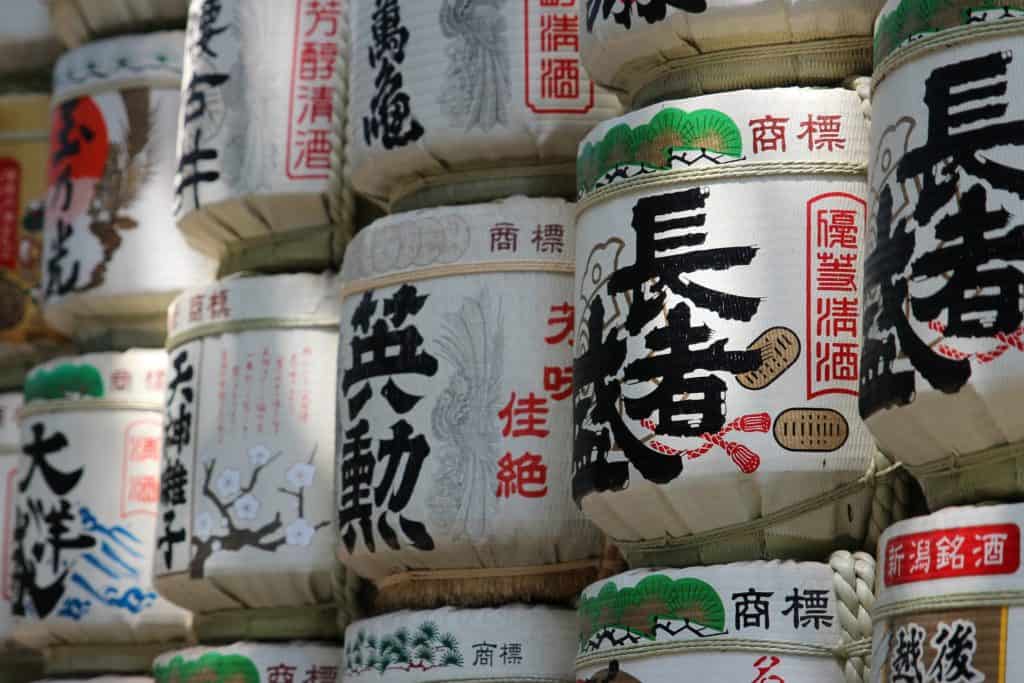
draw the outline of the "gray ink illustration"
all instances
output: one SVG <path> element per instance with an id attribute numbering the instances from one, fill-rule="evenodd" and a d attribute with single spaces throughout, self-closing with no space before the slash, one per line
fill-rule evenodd
<path id="1" fill-rule="evenodd" d="M 504 334 L 500 308 L 492 305 L 490 296 L 485 289 L 477 298 L 467 297 L 458 311 L 443 315 L 441 338 L 436 342 L 438 354 L 452 369 L 448 385 L 442 389 L 431 415 L 432 428 L 437 448 L 435 492 L 429 504 L 433 522 L 456 542 L 481 542 L 487 537 L 489 520 L 495 515 L 496 489 L 501 431 L 498 417 L 504 364 Z"/>
<path id="2" fill-rule="evenodd" d="M 510 96 L 510 63 L 508 49 L 507 25 L 503 10 L 507 0 L 442 0 L 439 18 L 442 33 L 449 41 L 447 52 L 449 60 L 444 88 L 439 100 L 443 111 L 455 125 L 463 127 L 467 131 L 477 127 L 488 132 L 496 126 L 508 124 L 508 103 Z"/>

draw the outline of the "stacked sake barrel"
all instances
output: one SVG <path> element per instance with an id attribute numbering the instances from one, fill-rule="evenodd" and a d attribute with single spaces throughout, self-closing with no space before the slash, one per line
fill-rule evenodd
<path id="1" fill-rule="evenodd" d="M 40 138 L 47 142 L 25 179 L 40 185 L 22 196 L 36 215 L 23 221 L 19 257 L 45 263 L 39 297 L 45 323 L 73 341 L 79 349 L 33 366 L 23 384 L 24 405 L 18 412 L 20 455 L 8 505 L 10 595 L 14 642 L 44 653 L 47 676 L 148 675 L 158 653 L 192 643 L 191 615 L 157 595 L 151 573 L 159 537 L 160 471 L 168 361 L 164 348 L 167 304 L 184 288 L 210 281 L 213 263 L 187 246 L 170 219 L 174 201 L 174 139 L 179 106 L 184 33 L 172 31 L 127 35 L 87 43 L 62 55 L 54 68 L 51 102 L 21 115 L 27 132 L 44 120 L 51 123 Z M 126 3 L 117 3 L 133 16 L 116 30 L 138 30 L 150 23 Z M 51 3 L 57 33 L 68 38 L 59 13 L 73 3 Z M 81 40 L 116 29 L 97 19 Z M 117 12 L 111 3 L 83 3 L 81 7 L 102 5 Z M 21 280 L 27 292 L 33 282 L 24 274 Z"/>
<path id="2" fill-rule="evenodd" d="M 456 3 L 352 3 L 352 48 L 347 120 L 335 119 L 350 141 L 346 159 L 334 159 L 334 173 L 350 178 L 356 192 L 395 212 L 360 231 L 348 247 L 340 275 L 341 341 L 338 364 L 337 497 L 340 561 L 372 584 L 372 617 L 356 621 L 346 630 L 343 674 L 345 681 L 572 680 L 575 614 L 569 607 L 586 585 L 600 577 L 605 560 L 604 540 L 571 501 L 573 310 L 575 147 L 588 129 L 619 110 L 615 98 L 592 83 L 579 63 L 579 12 L 585 3 Z"/>
<path id="3" fill-rule="evenodd" d="M 871 223 L 865 267 L 860 411 L 883 450 L 902 460 L 922 485 L 931 515 L 894 524 L 879 542 L 880 591 L 875 613 L 874 653 L 876 681 L 913 680 L 916 675 L 948 680 L 1016 680 L 1024 671 L 1017 655 L 1021 556 L 1021 472 L 1024 426 L 1012 406 L 1019 382 L 1022 326 L 1019 286 L 1021 255 L 1014 243 L 1023 203 L 1014 179 L 1022 170 L 1018 130 L 1024 123 L 1019 94 L 1019 49 L 1024 43 L 1024 3 L 977 4 L 951 1 L 937 6 L 888 1 L 876 22 L 870 181 Z"/>
<path id="4" fill-rule="evenodd" d="M 581 141 L 577 164 L 576 327 L 573 370 L 575 419 L 572 492 L 583 512 L 619 546 L 634 571 L 590 586 L 581 597 L 576 678 L 595 680 L 668 680 L 685 655 L 687 670 L 715 672 L 709 678 L 818 681 L 867 681 L 875 563 L 871 553 L 883 528 L 906 514 L 907 490 L 892 461 L 880 453 L 857 411 L 860 271 L 868 219 L 867 182 L 869 115 L 865 74 L 870 68 L 871 27 L 881 1 L 698 2 L 591 3 L 581 16 L 583 61 L 595 80 L 617 92 L 634 111 L 599 124 Z"/>
<path id="5" fill-rule="evenodd" d="M 354 225 L 354 204 L 347 193 L 332 206 L 328 188 L 345 186 L 330 174 L 331 152 L 343 155 L 344 143 L 333 134 L 332 113 L 340 105 L 332 87 L 347 74 L 347 3 L 193 0 L 189 7 L 177 137 L 177 172 L 173 179 L 175 233 L 216 262 L 219 280 L 183 291 L 167 308 L 168 375 L 158 541 L 154 566 L 155 587 L 162 596 L 193 613 L 198 646 L 167 652 L 154 662 L 156 681 L 180 683 L 239 676 L 245 681 L 279 683 L 294 676 L 310 683 L 334 683 L 342 657 L 338 642 L 357 609 L 358 582 L 337 560 L 334 483 L 336 385 L 340 311 L 335 270 Z"/>

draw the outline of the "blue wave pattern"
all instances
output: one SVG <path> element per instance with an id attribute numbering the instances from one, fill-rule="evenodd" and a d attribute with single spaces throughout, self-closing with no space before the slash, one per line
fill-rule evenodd
<path id="1" fill-rule="evenodd" d="M 145 589 L 137 585 L 124 586 L 123 583 L 137 584 L 142 576 L 139 566 L 145 559 L 145 555 L 141 552 L 142 540 L 128 529 L 120 525 L 106 526 L 84 505 L 79 513 L 84 530 L 92 535 L 98 541 L 98 548 L 82 554 L 70 577 L 69 593 L 62 602 L 58 615 L 78 622 L 89 614 L 93 605 L 98 604 L 137 615 L 154 604 L 158 596 L 154 591 Z"/>

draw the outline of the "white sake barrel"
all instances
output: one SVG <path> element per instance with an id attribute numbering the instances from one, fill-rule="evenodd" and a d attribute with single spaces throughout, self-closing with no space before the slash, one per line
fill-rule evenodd
<path id="1" fill-rule="evenodd" d="M 1021 629 L 1024 625 L 1024 570 L 1021 563 L 1021 528 L 1024 523 L 1024 506 L 1018 504 L 948 508 L 927 516 L 908 519 L 887 529 L 879 543 L 878 599 L 872 611 L 874 626 L 871 670 L 873 683 L 900 683 L 904 681 L 1016 681 L 1024 678 L 1024 652 L 1019 646 Z"/>
<path id="2" fill-rule="evenodd" d="M 957 1 L 932 9 L 912 3 L 889 2 L 878 21 L 869 183 L 872 225 L 866 247 L 860 412 L 883 450 L 904 462 L 922 484 L 931 508 L 1003 498 L 1020 498 L 1024 489 L 1017 475 L 1023 464 L 1024 420 L 1015 406 L 1024 378 L 1024 316 L 1020 294 L 1024 256 L 1016 227 L 1024 215 L 1024 200 L 1017 179 L 1024 165 L 1024 2 L 1001 3 L 998 9 L 978 9 L 978 3 Z"/>
<path id="3" fill-rule="evenodd" d="M 17 419 L 17 413 L 22 404 L 22 395 L 20 391 L 4 391 L 0 392 L 0 529 L 11 529 L 14 523 L 18 475 L 18 456 L 21 450 Z M 14 626 L 14 619 L 10 609 L 12 594 L 9 561 L 0 564 L 0 652 L 9 645 Z M 3 558 L 10 558 L 12 554 L 13 535 L 5 532 L 0 540 L 0 550 Z"/>
<path id="4" fill-rule="evenodd" d="M 345 2 L 314 0 L 252 3 L 245 0 L 192 0 L 187 33 L 178 140 L 178 172 L 175 180 L 177 224 L 193 245 L 219 259 L 221 274 L 243 270 L 318 269 L 338 264 L 352 225 L 332 225 L 327 198 L 332 151 L 343 143 L 333 138 L 335 69 L 347 76 L 347 14 Z M 340 79 L 343 92 L 348 84 Z"/>
<path id="5" fill-rule="evenodd" d="M 135 350 L 123 353 L 100 353 L 58 358 L 32 370 L 24 386 L 25 404 L 20 413 L 21 455 L 17 476 L 11 559 L 12 610 L 17 619 L 14 638 L 26 646 L 46 650 L 49 670 L 77 671 L 95 664 L 108 671 L 143 671 L 159 650 L 189 638 L 191 617 L 156 594 L 151 581 L 160 493 L 160 456 L 164 430 L 162 420 L 168 356 L 161 350 Z"/>
<path id="6" fill-rule="evenodd" d="M 353 592 L 336 557 L 336 526 L 334 522 L 335 387 L 340 303 L 334 275 L 295 274 L 264 277 L 235 277 L 185 292 L 170 306 L 162 495 L 155 563 L 156 587 L 165 598 L 196 613 L 196 633 L 201 642 L 249 638 L 329 638 L 340 636 L 335 609 L 348 616 L 354 608 Z"/>
<path id="7" fill-rule="evenodd" d="M 339 672 L 342 654 L 340 646 L 326 643 L 301 642 L 271 643 L 239 642 L 233 644 L 214 647 L 197 647 L 165 654 L 157 658 L 152 666 L 155 683 L 283 683 L 290 681 L 303 681 L 307 683 L 341 683 Z"/>
<path id="8" fill-rule="evenodd" d="M 368 0 L 351 5 L 352 47 L 348 121 L 352 183 L 357 191 L 393 205 L 397 210 L 488 200 L 518 192 L 541 196 L 572 196 L 572 162 L 577 143 L 594 124 L 619 112 L 617 98 L 592 84 L 580 61 L 578 9 L 585 0 L 498 2 Z"/>
<path id="9" fill-rule="evenodd" d="M 51 27 L 45 0 L 29 0 L 13 3 L 4 8 L 4 19 L 0 26 L 0 72 L 7 82 L 12 75 L 34 76 L 47 71 L 56 59 L 61 49 L 56 36 Z"/>
<path id="10" fill-rule="evenodd" d="M 573 680 L 573 653 L 575 649 L 575 615 L 571 609 L 511 604 L 496 608 L 478 609 L 456 609 L 448 607 L 427 611 L 400 611 L 353 623 L 346 631 L 342 670 L 345 683 L 445 683 L 451 680 L 560 683 Z"/>
<path id="11" fill-rule="evenodd" d="M 569 600 L 596 575 L 603 542 L 569 497 L 571 439 L 573 206 L 562 200 L 515 197 L 496 203 L 415 211 L 382 218 L 360 232 L 349 246 L 341 275 L 342 314 L 338 377 L 338 499 L 341 562 L 378 585 L 378 608 L 493 605 L 520 599 Z"/>
<path id="12" fill-rule="evenodd" d="M 55 66 L 49 183 L 44 233 L 44 314 L 55 327 L 83 339 L 116 331 L 126 334 L 129 343 L 163 344 L 166 308 L 179 290 L 206 282 L 212 277 L 213 264 L 189 247 L 173 223 L 175 141 L 184 36 L 181 31 L 124 37 L 93 43 L 65 54 Z"/>
<path id="13" fill-rule="evenodd" d="M 575 441 L 573 495 L 584 511 L 621 548 L 633 566 L 709 564 L 758 559 L 820 559 L 833 549 L 871 546 L 901 506 L 901 495 L 894 496 L 888 461 L 878 453 L 857 413 L 859 264 L 867 218 L 865 170 L 867 129 L 858 95 L 848 90 L 794 88 L 724 93 L 654 105 L 599 125 L 580 147 L 576 253 Z"/>
<path id="14" fill-rule="evenodd" d="M 99 37 L 164 28 L 169 29 L 184 28 L 189 0 L 47 0 L 53 29 L 66 45 L 73 48 Z"/>
<path id="15" fill-rule="evenodd" d="M 40 285 L 46 259 L 43 249 L 43 233 L 50 140 L 49 117 L 49 94 L 18 93 L 0 96 L 0 349 L 10 349 L 12 345 L 26 342 L 37 343 L 60 339 L 59 335 L 45 324 L 39 307 L 42 291 Z"/>
<path id="16" fill-rule="evenodd" d="M 596 82 L 617 92 L 626 101 L 641 107 L 661 99 L 732 90 L 801 85 L 836 85 L 846 77 L 870 72 L 872 25 L 884 0 L 652 0 L 643 3 L 625 0 L 588 0 L 580 9 L 583 64 Z"/>
<path id="17" fill-rule="evenodd" d="M 868 612 L 874 602 L 875 562 L 871 554 L 840 551 L 831 555 L 829 563 L 755 562 L 685 569 L 634 570 L 592 585 L 583 592 L 579 604 L 576 680 L 582 683 L 677 681 L 680 671 L 686 671 L 688 680 L 721 681 L 753 681 L 757 683 L 866 683 L 870 673 L 871 618 Z"/>

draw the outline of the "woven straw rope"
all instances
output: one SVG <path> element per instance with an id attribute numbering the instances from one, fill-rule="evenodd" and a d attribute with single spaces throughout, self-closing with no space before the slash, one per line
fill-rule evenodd
<path id="1" fill-rule="evenodd" d="M 835 658 L 842 666 L 846 683 L 868 683 L 870 675 L 869 668 L 872 627 L 870 611 L 875 602 L 875 560 L 870 554 L 859 552 L 837 551 L 830 556 L 829 565 L 833 572 L 833 586 L 840 633 L 840 644 L 836 648 L 785 641 L 763 641 L 738 638 L 652 643 L 629 647 L 619 651 L 582 656 L 576 659 L 576 668 L 601 663 L 611 657 L 622 660 L 669 654 L 684 654 L 690 652 L 753 652 Z"/>
<path id="2" fill-rule="evenodd" d="M 332 262 L 339 262 L 346 246 L 354 235 L 355 225 L 356 200 L 351 181 L 351 156 L 349 152 L 350 141 L 347 136 L 349 96 L 348 87 L 348 74 L 350 58 L 350 3 L 345 3 L 345 19 L 341 22 L 339 54 L 334 67 L 333 110 L 331 140 L 331 161 L 328 180 L 328 210 L 330 218 L 340 229 L 338 236 L 340 243 L 332 245 Z"/>

